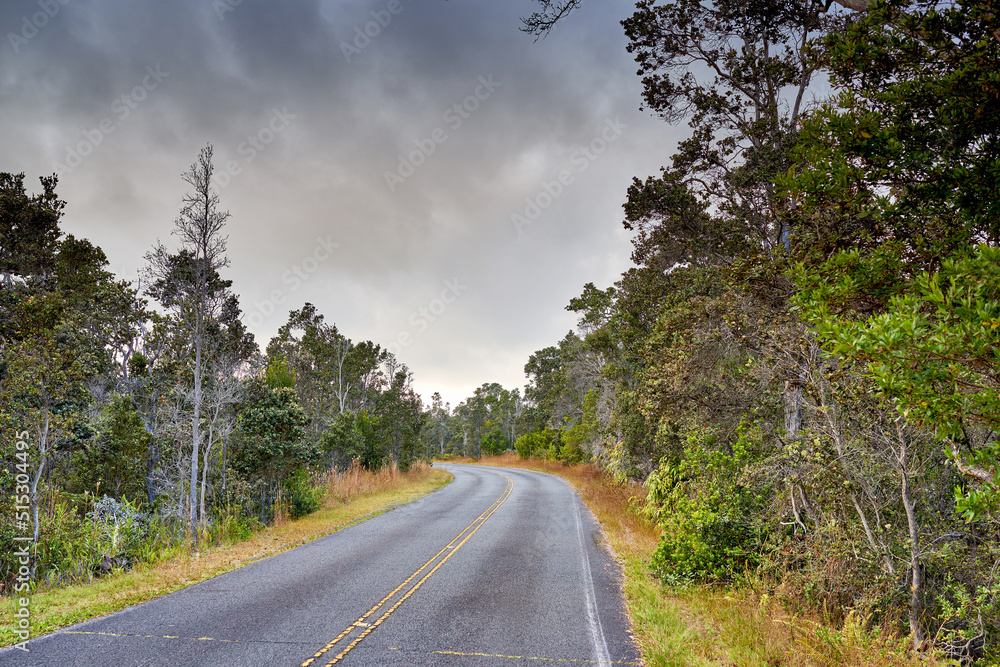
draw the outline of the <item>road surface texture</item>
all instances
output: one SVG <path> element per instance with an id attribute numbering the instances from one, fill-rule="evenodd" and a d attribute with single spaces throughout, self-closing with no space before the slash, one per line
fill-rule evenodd
<path id="1" fill-rule="evenodd" d="M 619 590 L 620 571 L 601 542 L 600 530 L 569 485 L 559 478 L 530 471 L 437 463 L 455 474 L 455 481 L 431 495 L 324 538 L 160 598 L 29 641 L 30 653 L 6 648 L 0 655 L 0 664 L 112 667 L 150 665 L 400 665 L 515 666 L 640 664 Z"/>

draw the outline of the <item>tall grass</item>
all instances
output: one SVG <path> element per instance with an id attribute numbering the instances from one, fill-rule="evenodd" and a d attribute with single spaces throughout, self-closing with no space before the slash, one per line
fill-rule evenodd
<path id="1" fill-rule="evenodd" d="M 371 471 L 363 468 L 359 460 L 355 460 L 350 468 L 342 472 L 335 471 L 324 474 L 320 479 L 320 485 L 325 491 L 324 503 L 328 506 L 332 503 L 348 503 L 354 498 L 365 496 L 377 491 L 397 488 L 403 483 L 404 477 L 395 462 L 376 471 Z M 422 461 L 412 466 L 405 479 L 426 479 L 433 469 Z"/>

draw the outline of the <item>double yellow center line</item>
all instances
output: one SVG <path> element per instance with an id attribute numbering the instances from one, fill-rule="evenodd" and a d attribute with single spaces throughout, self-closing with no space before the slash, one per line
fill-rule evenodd
<path id="1" fill-rule="evenodd" d="M 506 481 L 505 490 L 498 499 L 457 536 L 415 572 L 371 609 L 303 663 L 301 667 L 310 667 L 317 660 L 333 649 L 337 644 L 353 635 L 357 635 L 336 656 L 326 663 L 326 667 L 337 663 L 385 620 L 471 538 L 485 522 L 506 500 L 512 491 L 513 481 L 505 475 L 501 475 Z M 368 619 L 385 610 L 377 619 L 369 623 Z M 425 571 L 427 572 L 414 584 L 407 589 L 410 584 Z"/>

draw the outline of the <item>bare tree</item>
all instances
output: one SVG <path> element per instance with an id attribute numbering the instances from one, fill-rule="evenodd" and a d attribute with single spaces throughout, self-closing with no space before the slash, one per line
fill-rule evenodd
<path id="1" fill-rule="evenodd" d="M 190 515 L 190 499 L 184 484 L 190 464 L 190 459 L 186 451 L 187 431 L 190 417 L 189 398 L 178 382 L 171 390 L 165 392 L 158 408 L 158 430 L 163 442 L 163 460 L 148 473 L 151 479 L 146 482 L 152 487 L 151 498 L 162 497 L 168 499 L 160 506 L 163 513 L 181 520 Z"/>
<path id="2" fill-rule="evenodd" d="M 243 399 L 244 391 L 244 384 L 237 371 L 243 362 L 230 356 L 223 356 L 212 367 L 211 384 L 206 393 L 205 402 L 208 432 L 203 455 L 199 512 L 204 522 L 206 511 L 206 499 L 211 450 L 214 444 L 219 443 L 222 448 L 222 456 L 220 464 L 222 472 L 222 488 L 225 490 L 226 462 L 229 439 L 236 427 L 237 415 L 231 408 Z"/>
<path id="3" fill-rule="evenodd" d="M 231 214 L 219 209 L 219 197 L 211 186 L 213 149 L 210 145 L 200 151 L 197 161 L 181 177 L 194 189 L 183 197 L 181 210 L 172 233 L 179 238 L 180 248 L 178 254 L 171 254 L 161 242 L 146 256 L 149 284 L 148 293 L 174 314 L 188 336 L 188 352 L 192 360 L 193 381 L 191 431 L 192 446 L 189 497 L 189 519 L 193 532 L 201 519 L 198 512 L 198 490 L 199 452 L 201 441 L 201 413 L 203 402 L 203 378 L 207 363 L 207 328 L 211 321 L 219 316 L 229 294 L 230 282 L 219 278 L 219 271 L 230 264 L 225 255 L 227 238 L 220 233 Z"/>
<path id="4" fill-rule="evenodd" d="M 351 391 L 356 387 L 348 376 L 348 370 L 345 364 L 353 347 L 352 341 L 335 331 L 331 347 L 332 356 L 331 361 L 334 366 L 336 386 L 330 388 L 338 402 L 338 414 L 342 414 L 346 409 Z"/>
<path id="5" fill-rule="evenodd" d="M 529 17 L 521 19 L 522 25 L 521 30 L 536 37 L 536 39 L 547 36 L 558 22 L 582 4 L 582 0 L 537 0 L 542 10 L 532 13 Z"/>

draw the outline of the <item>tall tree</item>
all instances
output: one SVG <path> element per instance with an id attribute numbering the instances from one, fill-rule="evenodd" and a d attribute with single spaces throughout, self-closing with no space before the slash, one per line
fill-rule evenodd
<path id="1" fill-rule="evenodd" d="M 0 173 L 0 272 L 6 285 L 10 286 L 14 276 L 45 280 L 51 271 L 57 248 L 57 242 L 61 234 L 59 223 L 66 203 L 59 199 L 55 192 L 58 180 L 55 175 L 40 179 L 43 190 L 41 194 L 27 195 L 24 186 L 24 174 Z"/>
<path id="2" fill-rule="evenodd" d="M 385 376 L 388 380 L 378 399 L 377 406 L 374 414 L 392 460 L 403 470 L 407 470 L 415 459 L 426 457 L 426 453 L 419 451 L 419 435 L 424 425 L 426 416 L 421 410 L 422 402 L 412 386 L 412 375 L 406 366 L 397 362 L 393 356 L 389 355 L 385 364 Z"/>
<path id="3" fill-rule="evenodd" d="M 230 264 L 225 254 L 227 238 L 221 232 L 231 214 L 220 209 L 220 200 L 212 185 L 213 165 L 213 149 L 210 145 L 200 151 L 197 161 L 181 177 L 193 189 L 183 196 L 181 212 L 175 222 L 173 233 L 178 237 L 180 248 L 177 254 L 171 254 L 161 242 L 146 255 L 147 273 L 150 283 L 149 294 L 174 313 L 185 329 L 192 366 L 193 386 L 191 428 L 191 460 L 189 498 L 189 521 L 193 532 L 204 517 L 198 515 L 198 491 L 203 395 L 203 380 L 207 363 L 206 347 L 210 322 L 220 315 L 229 298 L 231 281 L 222 280 L 218 272 Z"/>
<path id="4" fill-rule="evenodd" d="M 770 259 L 788 242 L 788 229 L 778 214 L 779 203 L 772 183 L 774 175 L 788 170 L 790 149 L 817 65 L 805 53 L 812 37 L 820 33 L 827 1 L 790 2 L 779 0 L 749 3 L 729 0 L 711 3 L 693 0 L 662 3 L 640 0 L 633 16 L 622 22 L 643 78 L 645 106 L 671 124 L 687 119 L 693 130 L 660 176 L 632 182 L 626 207 L 626 227 L 636 231 L 634 260 L 640 265 L 666 270 L 679 263 L 729 265 L 735 257 L 759 254 Z"/>
<path id="5" fill-rule="evenodd" d="M 796 155 L 801 164 L 782 183 L 795 206 L 789 216 L 820 245 L 825 255 L 818 272 L 804 262 L 796 272 L 807 314 L 839 354 L 868 364 L 869 372 L 905 417 L 928 423 L 952 444 L 961 468 L 995 494 L 999 481 L 984 471 L 992 465 L 990 447 L 976 448 L 965 426 L 990 421 L 997 392 L 994 348 L 997 288 L 996 247 L 1000 242 L 1000 89 L 995 72 L 1000 65 L 1000 39 L 994 39 L 998 23 L 993 7 L 979 0 L 902 2 L 890 0 L 828 38 L 825 53 L 839 95 L 807 121 Z"/>
<path id="6" fill-rule="evenodd" d="M 387 359 L 387 353 L 378 346 L 368 341 L 355 344 L 340 332 L 335 325 L 326 323 L 324 317 L 313 304 L 307 303 L 300 309 L 291 311 L 288 319 L 268 345 L 268 356 L 280 355 L 287 359 L 297 378 L 296 389 L 302 405 L 313 420 L 311 428 L 315 435 L 320 433 L 335 415 L 347 411 L 356 412 L 361 409 L 373 410 L 380 380 L 380 367 Z"/>
<path id="7" fill-rule="evenodd" d="M 33 469 L 30 479 L 30 498 L 33 520 L 33 539 L 37 542 L 39 535 L 39 518 L 40 484 L 47 473 L 51 460 L 60 447 L 75 439 L 76 431 L 85 419 L 85 410 L 89 397 L 85 383 L 94 373 L 99 359 L 74 333 L 72 326 L 61 324 L 52 328 L 41 328 L 10 346 L 2 362 L 4 366 L 0 390 L 0 412 L 10 415 L 30 431 L 34 454 Z"/>
<path id="8" fill-rule="evenodd" d="M 252 378 L 247 387 L 244 406 L 240 413 L 238 427 L 241 445 L 234 459 L 234 466 L 248 479 L 258 475 L 261 486 L 261 517 L 267 520 L 271 509 L 270 505 L 281 482 L 312 459 L 317 452 L 306 443 L 303 438 L 309 419 L 297 402 L 294 389 L 287 387 L 271 387 L 262 378 Z"/>
<path id="9" fill-rule="evenodd" d="M 32 472 L 30 483 L 34 536 L 39 537 L 39 504 L 45 480 L 61 455 L 80 445 L 93 434 L 87 423 L 87 410 L 93 400 L 89 388 L 106 384 L 101 377 L 113 367 L 114 347 L 121 327 L 126 329 L 140 310 L 128 285 L 116 281 L 106 269 L 107 259 L 101 250 L 84 239 L 68 236 L 62 240 L 59 222 L 65 205 L 55 193 L 56 177 L 42 178 L 43 194 L 26 195 L 22 175 L 0 174 L 0 273 L 5 274 L 0 286 L 0 428 L 27 429 L 32 435 Z"/>
<path id="10" fill-rule="evenodd" d="M 933 457 L 915 447 L 913 433 L 928 427 L 943 441 L 956 467 L 967 477 L 953 492 L 969 521 L 984 517 L 1000 503 L 1000 446 L 996 441 L 998 394 L 996 329 L 1000 326 L 998 254 L 1000 209 L 1000 85 L 997 78 L 1000 54 L 995 5 L 978 0 L 906 2 L 887 0 L 826 38 L 822 55 L 838 95 L 806 121 L 794 154 L 797 164 L 781 181 L 790 203 L 786 213 L 805 249 L 794 275 L 801 290 L 796 299 L 826 350 L 842 358 L 845 367 L 873 381 L 873 389 L 890 411 L 889 463 L 899 476 L 899 496 L 908 528 L 909 630 L 916 646 L 926 637 L 926 608 L 935 599 L 924 590 L 935 582 L 923 572 L 941 535 L 927 541 L 920 498 L 926 491 L 915 481 Z M 981 564 L 973 576 L 953 574 L 970 591 L 993 582 Z M 984 637 L 996 637 L 997 627 L 982 629 Z"/>

